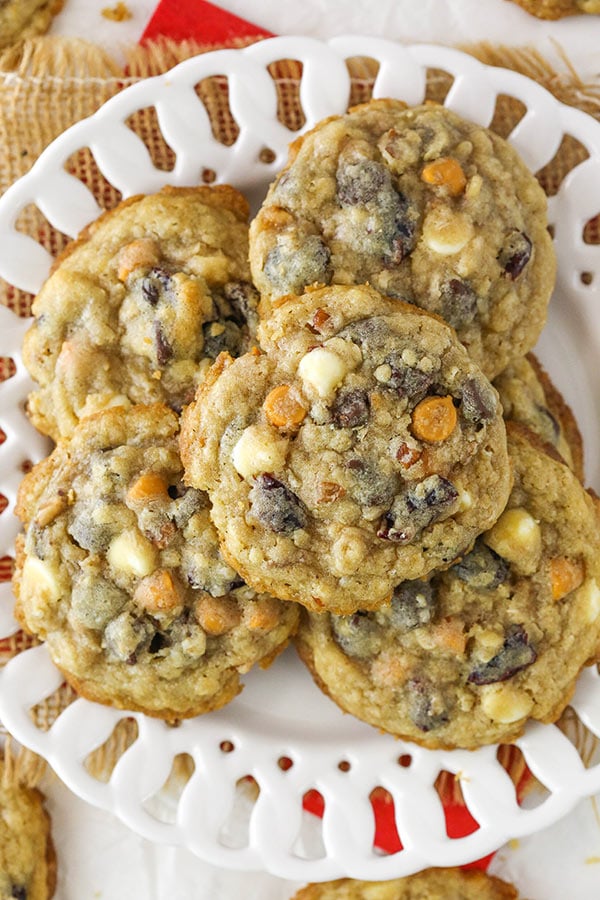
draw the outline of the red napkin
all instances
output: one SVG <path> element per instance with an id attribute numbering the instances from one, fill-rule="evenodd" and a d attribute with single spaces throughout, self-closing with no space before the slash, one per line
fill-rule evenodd
<path id="1" fill-rule="evenodd" d="M 240 39 L 266 37 L 273 37 L 273 33 L 264 29 L 204 0 L 160 0 L 140 40 L 142 44 L 160 37 L 167 37 L 177 41 L 194 40 L 202 44 L 211 45 L 233 44 Z"/>
<path id="2" fill-rule="evenodd" d="M 193 40 L 203 45 L 226 45 L 235 46 L 248 39 L 274 36 L 269 31 L 204 0 L 160 0 L 140 40 L 143 44 L 160 37 L 165 37 L 178 41 Z M 394 853 L 402 850 L 402 844 L 396 828 L 393 803 L 386 791 L 376 789 L 371 797 L 375 825 L 374 834 L 374 846 L 388 853 Z M 463 837 L 473 832 L 479 827 L 465 806 L 458 802 L 445 801 L 446 826 L 449 837 Z M 310 790 L 304 797 L 303 806 L 305 810 L 319 817 L 323 817 L 324 803 L 322 795 L 317 790 Z M 471 866 L 486 869 L 493 855 L 492 853 L 484 859 L 474 862 Z M 517 791 L 520 797 L 530 777 L 526 771 L 518 786 Z"/>

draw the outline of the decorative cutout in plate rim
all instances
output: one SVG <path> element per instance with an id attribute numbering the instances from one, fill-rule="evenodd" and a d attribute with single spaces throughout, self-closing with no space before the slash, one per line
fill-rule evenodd
<path id="1" fill-rule="evenodd" d="M 73 791 L 96 806 L 110 810 L 138 833 L 152 840 L 182 845 L 213 864 L 247 870 L 263 869 L 284 878 L 317 881 L 343 876 L 384 880 L 432 865 L 457 865 L 481 857 L 510 839 L 545 828 L 567 813 L 579 799 L 600 791 L 600 765 L 586 767 L 574 746 L 557 727 L 531 723 L 518 744 L 531 770 L 548 789 L 548 797 L 534 809 L 522 808 L 495 746 L 473 751 L 429 751 L 387 736 L 340 712 L 315 686 L 293 651 L 287 651 L 267 672 L 249 673 L 243 694 L 222 710 L 171 728 L 162 722 L 76 699 L 46 731 L 36 725 L 30 709 L 52 695 L 63 680 L 43 645 L 18 654 L 0 674 L 0 718 L 17 739 L 44 757 Z M 132 85 L 55 140 L 28 172 L 0 198 L 0 275 L 21 290 L 37 292 L 53 260 L 44 248 L 15 227 L 21 211 L 36 204 L 53 227 L 72 237 L 101 211 L 89 189 L 63 167 L 73 153 L 87 146 L 105 178 L 126 197 L 170 184 L 199 183 L 203 170 L 214 170 L 217 182 L 232 182 L 257 205 L 286 156 L 288 142 L 295 136 L 277 120 L 277 92 L 266 66 L 283 58 L 303 62 L 300 97 L 309 130 L 320 118 L 346 110 L 351 87 L 345 59 L 365 55 L 379 62 L 373 96 L 397 96 L 412 104 L 423 100 L 428 68 L 446 71 L 454 78 L 444 104 L 485 126 L 491 121 L 499 95 L 515 96 L 527 110 L 509 137 L 535 172 L 551 161 L 565 135 L 573 135 L 590 155 L 567 175 L 549 205 L 560 275 L 538 352 L 577 415 L 588 451 L 588 475 L 594 488 L 600 489 L 600 467 L 596 427 L 600 419 L 600 376 L 597 371 L 600 336 L 596 306 L 600 299 L 600 247 L 583 241 L 583 228 L 600 210 L 600 123 L 558 101 L 537 84 L 514 72 L 486 66 L 455 50 L 428 45 L 404 46 L 378 39 L 343 37 L 324 43 L 309 38 L 274 38 L 240 50 L 210 52 L 183 62 L 169 73 Z M 31 386 L 18 351 L 27 322 L 0 308 L 0 355 L 14 359 L 17 374 L 0 385 L 0 425 L 7 436 L 0 448 L 1 489 L 9 506 L 0 516 L 0 555 L 12 553 L 18 524 L 11 514 L 25 459 L 38 460 L 48 451 L 47 442 L 27 423 L 22 405 Z M 231 111 L 240 129 L 236 143 L 225 147 L 213 137 L 208 116 L 193 87 L 204 78 L 226 74 Z M 467 837 L 448 838 L 442 804 L 433 784 L 442 770 L 456 774 L 466 805 L 480 827 Z M 154 106 L 162 134 L 176 156 L 172 172 L 155 170 L 145 145 L 124 123 L 136 110 Z M 138 733 L 105 781 L 92 777 L 85 762 L 125 717 L 136 720 Z M 392 796 L 403 851 L 387 855 L 373 849 L 374 826 L 369 794 L 381 786 Z M 582 672 L 572 704 L 583 724 L 600 737 L 600 678 L 595 667 Z M 251 775 L 260 789 L 251 809 L 246 837 L 231 842 L 222 833 L 235 800 L 237 783 Z M 170 815 L 161 816 L 155 802 L 178 754 L 187 754 L 195 765 Z M 320 851 L 302 845 L 302 798 L 313 788 L 325 799 Z M 2 584 L 0 632 L 6 636 L 18 628 L 10 613 L 10 588 Z M 410 767 L 398 762 L 410 754 Z"/>

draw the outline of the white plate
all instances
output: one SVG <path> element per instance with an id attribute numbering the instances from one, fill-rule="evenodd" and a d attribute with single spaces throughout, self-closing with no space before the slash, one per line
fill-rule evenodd
<path id="1" fill-rule="evenodd" d="M 58 688 L 62 679 L 43 646 L 19 654 L 0 675 L 0 718 L 20 741 L 43 756 L 77 795 L 116 814 L 135 831 L 151 840 L 182 845 L 215 865 L 248 870 L 262 869 L 288 879 L 317 881 L 342 876 L 383 880 L 428 866 L 459 864 L 481 857 L 512 838 L 540 830 L 566 814 L 580 798 L 600 791 L 600 764 L 587 769 L 573 745 L 556 727 L 531 723 L 518 743 L 532 771 L 549 790 L 543 803 L 532 810 L 519 807 L 511 781 L 491 746 L 477 751 L 429 751 L 393 739 L 340 712 L 316 687 L 291 650 L 266 672 L 251 672 L 242 695 L 221 711 L 184 722 L 177 730 L 137 713 L 138 738 L 121 757 L 107 783 L 93 778 L 84 765 L 87 755 L 106 740 L 124 713 L 80 699 L 68 707 L 47 732 L 35 726 L 29 710 Z M 284 57 L 303 61 L 301 95 L 308 130 L 322 117 L 346 110 L 350 86 L 345 58 L 368 55 L 381 63 L 373 94 L 419 103 L 424 97 L 427 68 L 443 69 L 455 77 L 445 105 L 483 125 L 490 124 L 499 94 L 517 97 L 527 110 L 509 137 L 534 172 L 550 161 L 567 133 L 584 145 L 590 156 L 567 175 L 550 205 L 560 272 L 539 353 L 576 414 L 586 442 L 588 480 L 599 491 L 600 330 L 596 308 L 600 295 L 600 247 L 583 242 L 584 224 L 600 211 L 600 123 L 559 102 L 537 84 L 513 72 L 485 66 L 456 50 L 426 45 L 405 47 L 378 39 L 344 37 L 325 43 L 303 38 L 275 38 L 238 51 L 219 51 L 189 59 L 168 73 L 127 88 L 54 141 L 29 172 L 0 198 L 0 274 L 17 288 L 37 292 L 52 261 L 42 246 L 16 229 L 19 213 L 35 203 L 54 227 L 72 237 L 100 211 L 87 187 L 65 171 L 64 162 L 79 148 L 89 147 L 106 179 L 125 196 L 155 190 L 167 182 L 178 185 L 196 184 L 204 167 L 215 170 L 218 182 L 231 182 L 258 203 L 275 172 L 284 163 L 291 134 L 277 119 L 277 95 L 266 66 Z M 12 553 L 17 525 L 11 513 L 24 459 L 40 459 L 47 445 L 28 424 L 21 407 L 30 385 L 18 352 L 25 324 L 0 308 L 0 355 L 14 358 L 18 374 L 0 386 L 0 424 L 8 439 L 0 446 L 1 488 L 10 505 L 0 517 L 0 553 Z M 193 86 L 210 75 L 228 75 L 230 105 L 241 132 L 231 148 L 217 143 Z M 468 808 L 481 827 L 467 837 L 451 839 L 447 836 L 443 808 L 433 783 L 443 769 L 457 775 Z M 172 172 L 155 170 L 145 145 L 124 123 L 133 112 L 154 105 L 164 137 L 177 156 Z M 373 849 L 373 817 L 368 795 L 378 785 L 391 793 L 404 850 L 387 855 Z M 573 704 L 584 724 L 600 736 L 600 679 L 595 668 L 582 672 Z M 157 799 L 178 753 L 188 753 L 195 762 L 194 774 L 169 808 Z M 302 798 L 313 787 L 326 799 L 321 841 L 304 841 Z M 252 774 L 261 788 L 248 820 L 242 823 L 235 801 L 237 781 Z M 8 589 L 5 585 L 1 633 L 14 631 Z M 264 146 L 276 152 L 272 164 L 259 159 Z M 397 762 L 403 753 L 412 757 L 409 769 Z M 282 756 L 293 760 L 287 772 L 278 763 Z"/>

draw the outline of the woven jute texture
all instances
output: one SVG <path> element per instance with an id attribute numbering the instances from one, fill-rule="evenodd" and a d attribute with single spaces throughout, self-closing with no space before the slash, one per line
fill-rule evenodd
<path id="1" fill-rule="evenodd" d="M 69 126 L 96 111 L 104 102 L 124 88 L 144 78 L 164 72 L 177 63 L 196 54 L 219 48 L 189 42 L 175 43 L 166 40 L 143 47 L 133 47 L 127 52 L 125 66 L 118 65 L 107 53 L 92 44 L 76 39 L 41 37 L 24 41 L 0 54 L 0 193 L 30 168 L 46 146 Z M 558 71 L 533 50 L 515 50 L 483 44 L 463 48 L 486 63 L 514 69 L 538 81 L 562 101 L 577 107 L 600 119 L 600 83 L 584 85 L 566 59 Z M 298 61 L 281 60 L 270 67 L 279 97 L 278 116 L 293 131 L 299 130 L 304 120 L 298 94 L 303 69 Z M 234 143 L 238 130 L 229 108 L 226 78 L 216 77 L 204 81 L 196 88 L 208 111 L 215 136 L 226 145 Z M 67 162 L 67 169 L 89 186 L 101 208 L 111 208 L 119 202 L 119 194 L 104 178 L 88 150 L 81 149 Z M 157 167 L 168 171 L 173 166 L 173 155 L 160 133 L 153 109 L 145 109 L 134 114 L 128 124 L 145 142 Z M 135 738 L 137 725 L 131 720 L 123 720 L 109 741 L 94 754 L 89 767 L 99 778 L 108 778 L 117 759 Z M 586 151 L 573 139 L 565 138 L 553 161 L 537 174 L 548 194 L 554 194 L 568 171 L 586 157 Z M 37 209 L 28 207 L 21 215 L 17 227 L 38 239 L 55 256 L 66 244 L 65 236 L 53 229 Z M 370 58 L 356 57 L 348 62 L 352 85 L 350 106 L 370 99 L 378 64 Z M 32 712 L 39 727 L 48 728 L 75 695 L 65 686 Z M 525 112 L 519 102 L 508 97 L 500 97 L 491 127 L 505 137 Z M 0 301 L 22 315 L 29 315 L 32 296 L 0 280 Z M 428 74 L 427 98 L 442 102 L 452 82 L 446 72 L 431 70 Z M 501 758 L 516 784 L 522 783 L 525 767 L 522 756 L 516 748 L 500 748 Z M 35 641 L 20 632 L 12 638 L 0 640 L 0 665 Z M 443 796 L 461 802 L 460 788 L 453 777 L 445 772 L 436 786 Z M 43 767 L 30 753 L 22 758 L 29 772 L 28 781 L 35 781 Z M 585 739 L 574 716 L 566 716 L 574 742 L 582 746 Z M 0 381 L 15 372 L 10 360 L 0 358 Z M 587 227 L 586 240 L 600 241 L 597 217 Z M 11 578 L 11 559 L 0 560 L 0 581 Z M 201 178 L 209 184 L 215 173 L 204 171 Z"/>

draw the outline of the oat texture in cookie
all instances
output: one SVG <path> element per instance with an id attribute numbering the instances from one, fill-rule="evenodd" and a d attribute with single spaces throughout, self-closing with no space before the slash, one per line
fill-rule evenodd
<path id="1" fill-rule="evenodd" d="M 347 115 L 326 119 L 292 145 L 288 162 L 271 187 L 250 231 L 250 258 L 254 280 L 263 295 L 265 314 L 279 296 L 301 292 L 307 285 L 369 283 L 385 295 L 406 300 L 448 320 L 487 376 L 493 379 L 509 362 L 531 350 L 544 324 L 555 275 L 555 259 L 546 219 L 546 195 L 510 144 L 491 131 L 467 121 L 442 106 L 431 105 L 409 108 L 395 100 L 377 100 L 353 109 Z"/>
<path id="2" fill-rule="evenodd" d="M 241 194 L 227 186 L 165 189 L 156 194 L 131 198 L 90 225 L 56 262 L 54 270 L 33 303 L 34 321 L 24 340 L 24 362 L 39 387 L 29 396 L 28 413 L 38 429 L 54 438 L 69 435 L 79 420 L 110 406 L 162 401 L 178 411 L 191 397 L 206 368 L 222 349 L 235 356 L 248 346 L 255 328 L 257 294 L 249 280 L 247 227 L 248 206 Z"/>
<path id="3" fill-rule="evenodd" d="M 499 393 L 505 419 L 515 421 L 527 427 L 556 451 L 575 473 L 580 480 L 584 482 L 584 451 L 582 437 L 574 414 L 540 362 L 533 354 L 529 354 L 507 367 L 493 382 Z"/>
<path id="4" fill-rule="evenodd" d="M 288 300 L 258 327 L 263 349 L 232 360 L 224 354 L 216 363 L 182 418 L 182 452 L 188 483 L 208 491 L 225 555 L 251 585 L 316 610 L 325 609 L 343 613 L 387 603 L 398 580 L 423 576 L 436 567 L 447 566 L 499 517 L 509 495 L 510 480 L 505 431 L 497 393 L 445 323 L 407 304 L 387 300 L 368 286 L 331 286 Z"/>
<path id="5" fill-rule="evenodd" d="M 446 571 L 426 580 L 409 580 L 395 586 L 390 606 L 375 612 L 362 611 L 350 616 L 305 614 L 298 633 L 298 650 L 320 686 L 345 710 L 381 729 L 432 748 L 451 747 L 473 748 L 498 742 L 509 742 L 520 735 L 529 717 L 545 722 L 555 721 L 568 703 L 579 671 L 597 653 L 600 630 L 600 536 L 597 505 L 567 465 L 545 452 L 546 445 L 521 425 L 508 423 L 508 446 L 516 480 L 507 507 L 496 523 L 477 540 L 472 550 Z"/>
<path id="6" fill-rule="evenodd" d="M 295 894 L 292 900 L 517 900 L 517 890 L 506 882 L 477 869 L 465 870 L 453 866 L 453 868 L 431 868 L 407 877 L 383 882 L 372 882 L 347 879 L 308 885 Z"/>
<path id="7" fill-rule="evenodd" d="M 51 834 L 51 822 L 44 805 L 44 799 L 40 791 L 18 783 L 4 761 L 0 765 L 0 899 L 5 900 L 48 900 L 54 895 L 56 881 L 56 857 Z"/>
<path id="8" fill-rule="evenodd" d="M 588 14 L 600 14 L 600 0 L 512 0 L 527 12 L 541 19 L 554 20 L 560 19 L 571 15 Z"/>
<path id="9" fill-rule="evenodd" d="M 64 0 L 1 0 L 0 5 L 0 50 L 9 47 L 17 41 L 45 33 L 49 28 L 54 16 L 60 12 L 64 4 Z"/>
<path id="10" fill-rule="evenodd" d="M 138 710 L 170 720 L 207 712 L 229 702 L 241 689 L 240 676 L 256 663 L 266 666 L 285 645 L 298 620 L 296 607 L 251 590 L 221 557 L 206 495 L 183 484 L 178 445 L 179 417 L 162 404 L 109 409 L 86 420 L 23 480 L 16 509 L 26 528 L 19 541 L 15 582 L 17 614 L 26 629 L 46 641 L 52 659 L 82 696 L 121 708 Z"/>

